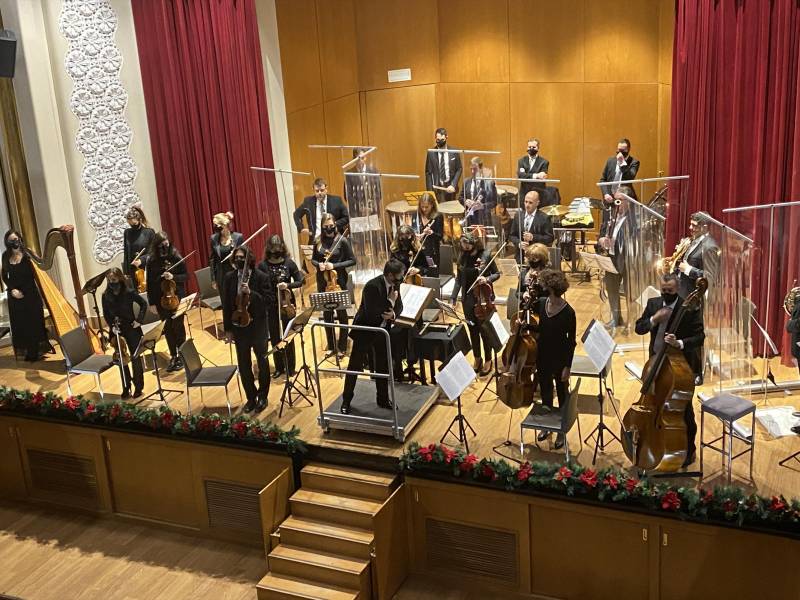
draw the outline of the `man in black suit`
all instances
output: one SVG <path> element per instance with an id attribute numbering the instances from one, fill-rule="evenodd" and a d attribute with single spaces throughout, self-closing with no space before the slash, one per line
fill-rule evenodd
<path id="1" fill-rule="evenodd" d="M 527 143 L 527 154 L 518 160 L 517 177 L 521 179 L 546 179 L 549 171 L 549 161 L 539 154 L 540 142 L 535 138 L 530 138 Z M 545 184 L 525 181 L 519 181 L 519 197 L 524 199 L 528 192 L 533 189 L 541 191 L 545 189 Z"/>
<path id="2" fill-rule="evenodd" d="M 618 142 L 616 155 L 609 158 L 606 163 L 601 177 L 600 182 L 611 182 L 610 185 L 600 186 L 604 195 L 604 199 L 609 202 L 613 201 L 614 194 L 619 186 L 612 183 L 636 179 L 640 164 L 639 161 L 630 155 L 630 142 L 627 138 L 623 138 Z M 637 199 L 635 192 L 631 186 L 630 197 Z"/>
<path id="3" fill-rule="evenodd" d="M 611 321 L 607 324 L 612 330 L 616 327 L 624 327 L 625 323 L 621 313 L 620 289 L 626 276 L 626 249 L 627 235 L 634 225 L 626 197 L 632 197 L 632 189 L 626 185 L 619 186 L 610 200 L 604 198 L 603 202 L 606 207 L 603 211 L 602 219 L 597 246 L 597 252 L 608 255 L 618 273 L 613 273 L 606 271 L 604 275 L 604 283 L 611 313 Z"/>
<path id="4" fill-rule="evenodd" d="M 456 194 L 462 173 L 461 153 L 457 151 L 451 151 L 447 144 L 447 131 L 443 128 L 438 128 L 435 133 L 435 144 L 438 151 L 428 150 L 426 154 L 425 174 L 426 180 L 426 189 L 435 193 L 439 203 L 456 199 Z M 433 185 L 447 189 L 445 190 L 434 189 Z"/>
<path id="5" fill-rule="evenodd" d="M 549 217 L 538 210 L 539 202 L 539 192 L 531 189 L 524 198 L 524 211 L 519 211 L 514 218 L 509 235 L 509 241 L 517 247 L 517 260 L 519 264 L 523 264 L 526 249 L 532 244 L 540 243 L 550 247 L 554 240 L 553 228 Z"/>
<path id="6" fill-rule="evenodd" d="M 330 213 L 335 219 L 337 229 L 341 234 L 348 225 L 349 221 L 348 209 L 340 197 L 327 194 L 327 180 L 318 177 L 314 182 L 314 196 L 305 197 L 300 206 L 296 208 L 293 215 L 296 226 L 299 233 L 310 234 L 310 240 L 316 239 L 320 233 L 322 217 L 325 213 Z M 303 218 L 306 218 L 306 226 L 303 225 Z"/>
<path id="7" fill-rule="evenodd" d="M 377 214 L 381 199 L 381 191 L 380 178 L 374 175 L 378 172 L 372 165 L 368 164 L 364 148 L 353 148 L 353 159 L 358 159 L 345 175 L 344 188 L 344 193 L 350 216 L 355 217 L 364 217 Z"/>
<path id="8" fill-rule="evenodd" d="M 481 157 L 473 157 L 470 162 L 471 177 L 465 179 L 463 188 L 459 197 L 459 202 L 465 206 L 465 214 L 469 215 L 467 219 L 467 225 L 492 225 L 492 215 L 497 202 L 497 192 L 494 180 L 487 180 L 483 178 L 483 163 Z"/>
<path id="9" fill-rule="evenodd" d="M 255 259 L 250 250 L 243 245 L 235 249 L 232 259 L 235 269 L 225 276 L 221 298 L 222 302 L 224 328 L 228 343 L 234 343 L 241 380 L 247 399 L 243 412 L 260 411 L 266 407 L 270 381 L 270 373 L 267 358 L 267 313 L 268 301 L 271 291 L 269 276 L 264 272 L 255 268 Z M 233 318 L 240 289 L 250 294 L 250 301 L 247 311 L 252 319 L 247 326 L 241 327 L 236 325 Z M 251 352 L 255 355 L 258 367 L 258 388 L 256 388 L 253 373 Z"/>
<path id="10" fill-rule="evenodd" d="M 403 263 L 395 259 L 391 259 L 385 264 L 383 274 L 372 279 L 366 283 L 363 290 L 361 303 L 352 324 L 386 328 L 394 339 L 394 320 L 402 311 L 402 300 L 399 292 L 405 271 Z M 376 373 L 390 373 L 384 336 L 375 332 L 353 329 L 349 335 L 353 342 L 347 370 L 359 372 L 371 361 Z M 357 377 L 349 372 L 345 377 L 341 413 L 349 414 Z M 384 378 L 375 378 L 377 406 L 389 409 L 393 407 L 388 394 L 388 380 Z M 392 350 L 396 365 L 400 360 L 395 354 L 395 343 L 392 343 Z M 398 372 L 395 365 L 391 372 Z"/>
<path id="11" fill-rule="evenodd" d="M 690 216 L 689 230 L 692 241 L 681 262 L 675 265 L 674 270 L 679 279 L 679 293 L 685 299 L 696 287 L 696 280 L 701 277 L 708 279 L 715 277 L 718 271 L 720 250 L 716 242 L 709 233 L 710 215 L 704 212 L 697 212 Z"/>
<path id="12" fill-rule="evenodd" d="M 666 333 L 672 325 L 672 320 L 682 307 L 683 300 L 678 293 L 678 281 L 676 276 L 671 273 L 662 276 L 661 285 L 661 296 L 649 300 L 642 315 L 636 322 L 635 331 L 640 335 L 650 334 L 649 354 L 652 356 L 659 352 L 667 345 L 682 351 L 696 378 L 699 374 L 696 349 L 702 345 L 705 337 L 701 310 L 690 310 L 685 313 L 675 333 Z M 693 463 L 695 454 L 695 440 L 697 428 L 692 403 L 688 402 L 684 417 L 687 427 L 688 441 L 687 458 L 683 466 Z"/>

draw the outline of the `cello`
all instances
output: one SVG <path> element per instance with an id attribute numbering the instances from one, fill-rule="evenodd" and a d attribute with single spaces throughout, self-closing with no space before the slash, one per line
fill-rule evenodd
<path id="1" fill-rule="evenodd" d="M 688 438 L 684 414 L 688 404 L 692 401 L 695 387 L 694 375 L 681 350 L 666 344 L 661 350 L 649 358 L 644 367 L 640 397 L 623 416 L 621 435 L 622 443 L 626 455 L 637 468 L 646 471 L 652 470 L 666 472 L 676 472 L 686 461 L 688 449 Z M 684 301 L 676 313 L 672 316 L 664 335 L 675 333 L 687 312 L 701 309 L 703 296 L 708 286 L 706 278 L 699 278 L 696 282 L 696 288 Z"/>
<path id="2" fill-rule="evenodd" d="M 533 313 L 533 305 L 539 300 L 538 295 L 531 294 L 527 300 L 522 303 L 512 326 L 513 333 L 506 344 L 501 355 L 501 363 L 499 367 L 497 386 L 498 395 L 501 401 L 512 410 L 531 405 L 538 382 L 537 377 L 538 337 L 538 316 Z"/>

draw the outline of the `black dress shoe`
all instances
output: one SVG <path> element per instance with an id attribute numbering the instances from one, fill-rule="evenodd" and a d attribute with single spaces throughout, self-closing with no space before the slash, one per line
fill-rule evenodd
<path id="1" fill-rule="evenodd" d="M 175 359 L 175 362 L 174 371 L 178 371 L 184 368 L 184 364 L 180 357 L 179 357 Z"/>
<path id="2" fill-rule="evenodd" d="M 381 408 L 389 409 L 393 409 L 394 407 L 393 403 L 388 399 L 381 401 L 377 401 L 377 406 Z"/>
<path id="3" fill-rule="evenodd" d="M 547 440 L 550 436 L 550 432 L 546 431 L 540 431 L 537 436 L 537 441 L 539 442 L 543 442 Z"/>
<path id="4" fill-rule="evenodd" d="M 282 375 L 283 376 L 285 372 L 281 370 L 277 370 L 271 375 L 272 379 L 278 380 Z"/>
<path id="5" fill-rule="evenodd" d="M 350 402 L 348 401 L 343 401 L 341 406 L 340 409 L 340 413 L 346 415 L 351 413 Z"/>
<path id="6" fill-rule="evenodd" d="M 123 389 L 121 393 L 121 398 L 124 399 L 130 398 L 131 394 L 130 395 L 130 391 L 127 387 L 126 389 Z"/>
<path id="7" fill-rule="evenodd" d="M 554 449 L 558 450 L 559 449 L 563 448 L 565 443 L 565 437 L 563 433 L 560 433 L 556 435 L 556 439 L 554 443 Z"/>
<path id="8" fill-rule="evenodd" d="M 135 387 L 133 394 L 133 398 L 138 398 L 142 396 L 143 395 L 143 391 L 142 388 L 137 387 L 136 389 Z"/>
<path id="9" fill-rule="evenodd" d="M 259 413 L 265 409 L 267 405 L 267 401 L 266 398 L 259 398 L 256 403 L 255 406 L 254 412 Z"/>
<path id="10" fill-rule="evenodd" d="M 256 407 L 256 402 L 253 400 L 248 400 L 243 409 L 244 414 L 245 413 L 251 413 Z"/>

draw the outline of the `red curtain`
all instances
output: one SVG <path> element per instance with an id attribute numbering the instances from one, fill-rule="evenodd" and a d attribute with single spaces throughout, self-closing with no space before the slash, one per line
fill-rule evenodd
<path id="1" fill-rule="evenodd" d="M 689 197 L 685 203 L 671 203 L 668 218 L 668 248 L 685 233 L 688 215 L 697 210 L 706 210 L 716 218 L 754 238 L 755 244 L 751 297 L 759 311 L 757 316 L 762 323 L 768 319 L 763 310 L 767 305 L 766 273 L 772 272 L 771 297 L 773 310 L 769 318 L 769 333 L 788 356 L 788 340 L 783 333 L 784 318 L 778 308 L 800 265 L 800 211 L 796 209 L 777 209 L 773 243 L 773 262 L 768 262 L 769 228 L 764 226 L 769 211 L 759 211 L 757 218 L 743 213 L 722 214 L 723 208 L 800 200 L 800 10 L 798 0 L 677 0 L 673 61 L 670 155 L 670 173 L 692 175 Z"/>
<path id="2" fill-rule="evenodd" d="M 232 227 L 247 236 L 269 219 L 270 231 L 280 232 L 279 206 L 273 177 L 267 189 L 257 194 L 250 166 L 273 166 L 265 89 L 256 16 L 253 0 L 136 0 L 132 5 L 139 54 L 162 226 L 183 254 L 198 250 L 190 262 L 190 270 L 207 265 L 212 214 L 232 210 L 236 216 Z M 253 247 L 264 247 L 262 237 Z"/>

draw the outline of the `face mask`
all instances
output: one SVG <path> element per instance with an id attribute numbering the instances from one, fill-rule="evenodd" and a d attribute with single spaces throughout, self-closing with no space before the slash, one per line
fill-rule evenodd
<path id="1" fill-rule="evenodd" d="M 133 224 L 131 227 L 136 230 L 141 229 L 142 225 L 139 221 L 138 223 Z"/>
<path id="2" fill-rule="evenodd" d="M 538 261 L 532 261 L 534 262 L 529 262 L 529 266 L 530 268 L 538 270 L 539 269 L 542 267 L 541 263 Z"/>
<path id="3" fill-rule="evenodd" d="M 245 259 L 243 258 L 236 258 L 234 262 L 235 266 L 240 270 L 244 269 L 245 265 Z"/>
<path id="4" fill-rule="evenodd" d="M 678 294 L 675 294 L 663 293 L 663 291 L 661 295 L 663 300 L 667 305 L 674 303 L 678 296 Z"/>
<path id="5" fill-rule="evenodd" d="M 446 143 L 446 139 L 436 139 L 436 143 L 435 141 L 437 147 L 440 148 L 444 147 Z"/>
<path id="6" fill-rule="evenodd" d="M 163 245 L 159 246 L 159 255 L 163 257 L 167 256 L 169 253 L 169 246 L 167 245 Z"/>
<path id="7" fill-rule="evenodd" d="M 538 153 L 538 149 L 530 148 L 528 150 L 528 154 L 531 156 L 536 156 Z"/>
<path id="8" fill-rule="evenodd" d="M 11 239 L 6 242 L 6 246 L 10 249 L 11 249 L 15 250 L 20 248 L 21 244 L 19 239 Z"/>
<path id="9" fill-rule="evenodd" d="M 281 257 L 282 253 L 280 250 L 279 250 L 274 249 L 270 251 L 270 255 L 273 257 Z"/>
<path id="10" fill-rule="evenodd" d="M 336 226 L 327 226 L 323 227 L 323 232 L 327 235 L 331 236 L 335 234 L 336 230 Z"/>
<path id="11" fill-rule="evenodd" d="M 214 231 L 218 233 L 221 233 L 223 229 L 224 228 L 220 225 L 215 225 L 214 227 Z"/>
<path id="12" fill-rule="evenodd" d="M 629 153 L 627 150 L 618 150 L 618 153 L 622 154 L 623 157 L 627 158 L 627 157 Z"/>
<path id="13" fill-rule="evenodd" d="M 410 246 L 412 242 L 413 241 L 409 238 L 404 238 L 400 239 L 400 244 L 403 246 Z"/>
<path id="14" fill-rule="evenodd" d="M 121 282 L 116 281 L 118 282 L 110 282 L 109 285 L 110 290 L 115 294 L 118 294 L 122 288 L 122 286 Z"/>

